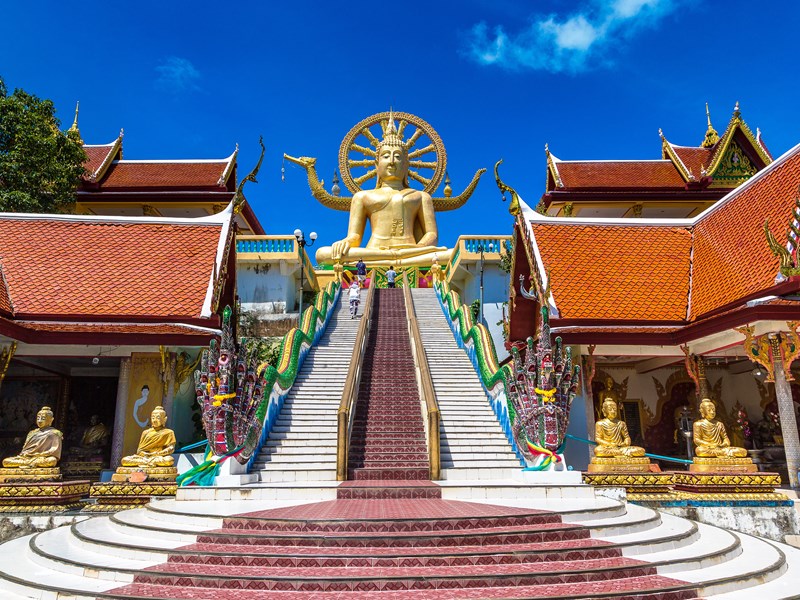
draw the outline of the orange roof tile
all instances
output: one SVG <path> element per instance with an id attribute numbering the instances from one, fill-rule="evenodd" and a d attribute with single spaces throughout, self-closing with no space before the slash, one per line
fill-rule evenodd
<path id="1" fill-rule="evenodd" d="M 10 298 L 9 292 L 7 287 L 3 270 L 2 262 L 0 262 L 0 313 L 6 313 L 11 314 L 13 311 L 13 307 Z"/>
<path id="2" fill-rule="evenodd" d="M 714 152 L 714 148 L 695 147 L 671 146 L 686 168 L 698 179 L 701 177 L 701 172 L 703 168 L 708 168 L 713 157 Z"/>
<path id="3" fill-rule="evenodd" d="M 87 160 L 84 164 L 86 171 L 86 178 L 92 180 L 99 175 L 104 166 L 110 161 L 121 157 L 121 147 L 122 139 L 121 137 L 111 143 L 103 145 L 84 145 L 83 149 L 87 156 Z"/>
<path id="4" fill-rule="evenodd" d="M 184 335 L 219 335 L 220 332 L 178 324 L 166 323 L 111 323 L 107 322 L 97 323 L 44 322 L 40 321 L 22 321 L 16 320 L 12 322 L 23 328 L 41 332 L 97 333 L 113 333 L 159 335 L 177 334 Z"/>
<path id="5" fill-rule="evenodd" d="M 176 319 L 191 319 L 200 317 L 215 264 L 218 246 L 223 228 L 219 222 L 167 220 L 148 222 L 117 218 L 63 217 L 0 214 L 0 255 L 11 301 L 17 318 L 36 316 L 99 316 L 105 318 L 131 318 L 140 316 Z"/>
<path id="6" fill-rule="evenodd" d="M 694 318 L 714 309 L 773 286 L 778 272 L 778 259 L 773 256 L 767 244 L 763 228 L 765 220 L 769 220 L 772 229 L 778 239 L 785 239 L 784 234 L 790 220 L 800 180 L 800 150 L 796 147 L 788 156 L 766 172 L 759 173 L 749 183 L 733 191 L 716 205 L 700 216 L 695 227 L 695 263 L 690 318 Z"/>
<path id="7" fill-rule="evenodd" d="M 775 283 L 779 262 L 770 250 L 763 231 L 764 221 L 768 218 L 776 236 L 781 239 L 791 217 L 800 180 L 800 149 L 799 145 L 694 219 L 638 221 L 591 219 L 555 219 L 539 215 L 525 205 L 524 214 L 534 238 L 541 264 L 536 267 L 541 276 L 549 273 L 552 296 L 560 319 L 591 319 L 597 321 L 675 321 L 694 322 L 711 312 L 742 304 L 747 299 L 769 294 Z"/>
<path id="8" fill-rule="evenodd" d="M 685 189 L 685 184 L 680 174 L 671 161 L 667 160 L 654 160 L 652 161 L 559 161 L 555 163 L 564 189 L 581 188 L 591 189 L 608 188 L 672 188 Z"/>
<path id="9" fill-rule="evenodd" d="M 229 162 L 225 160 L 220 161 L 180 162 L 114 161 L 102 180 L 101 185 L 103 189 L 115 188 L 158 187 L 206 188 L 224 185 L 220 180 L 228 168 Z"/>
<path id="10" fill-rule="evenodd" d="M 572 319 L 681 320 L 685 318 L 690 265 L 691 233 L 684 227 L 603 226 L 592 225 L 580 226 L 533 223 L 533 231 L 545 268 L 549 272 L 553 296 L 561 318 Z"/>

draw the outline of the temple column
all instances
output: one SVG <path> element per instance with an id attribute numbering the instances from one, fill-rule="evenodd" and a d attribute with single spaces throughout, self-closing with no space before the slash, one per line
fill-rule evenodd
<path id="1" fill-rule="evenodd" d="M 798 489 L 798 468 L 800 468 L 800 440 L 790 385 L 787 379 L 784 367 L 781 336 L 777 334 L 771 334 L 769 339 L 774 370 L 775 387 L 780 419 L 790 485 L 793 489 Z"/>
<path id="2" fill-rule="evenodd" d="M 124 434 L 127 409 L 128 393 L 130 383 L 131 365 L 131 357 L 125 357 L 120 360 L 118 387 L 116 402 L 116 407 L 112 439 L 110 463 L 111 468 L 116 468 L 119 464 L 123 454 Z"/>

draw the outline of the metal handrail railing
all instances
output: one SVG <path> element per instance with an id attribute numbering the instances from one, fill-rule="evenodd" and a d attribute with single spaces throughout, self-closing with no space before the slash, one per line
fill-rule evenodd
<path id="1" fill-rule="evenodd" d="M 425 424 L 430 467 L 430 476 L 432 480 L 440 479 L 441 460 L 440 455 L 440 413 L 431 377 L 426 353 L 422 342 L 417 319 L 407 277 L 404 272 L 403 277 L 403 285 L 409 334 L 411 339 L 419 389 L 421 397 L 421 408 Z"/>
<path id="2" fill-rule="evenodd" d="M 348 457 L 352 425 L 355 412 L 354 407 L 357 399 L 361 376 L 362 364 L 370 326 L 375 284 L 374 270 L 369 272 L 369 286 L 355 341 L 338 411 L 337 420 L 337 481 L 346 481 L 348 473 Z M 342 295 L 343 299 L 345 295 L 344 289 Z"/>

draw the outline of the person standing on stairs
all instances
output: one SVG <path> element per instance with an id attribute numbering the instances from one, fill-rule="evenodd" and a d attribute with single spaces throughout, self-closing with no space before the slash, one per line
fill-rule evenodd
<path id="1" fill-rule="evenodd" d="M 360 257 L 356 265 L 356 272 L 359 285 L 363 288 L 365 284 L 366 276 L 366 265 Z"/>
<path id="2" fill-rule="evenodd" d="M 349 299 L 350 311 L 351 319 L 354 319 L 357 314 L 359 302 L 360 302 L 360 287 L 358 281 L 354 280 L 351 284 L 349 290 Z"/>
<path id="3" fill-rule="evenodd" d="M 387 288 L 395 288 L 395 281 L 397 273 L 394 271 L 394 267 L 390 266 L 389 270 L 386 272 L 387 280 Z"/>

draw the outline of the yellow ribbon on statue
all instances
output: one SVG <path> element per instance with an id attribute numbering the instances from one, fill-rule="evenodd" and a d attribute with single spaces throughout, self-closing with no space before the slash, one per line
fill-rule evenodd
<path id="1" fill-rule="evenodd" d="M 213 397 L 214 401 L 212 403 L 213 406 L 219 407 L 224 399 L 225 400 L 236 397 L 236 392 L 222 395 L 218 394 Z"/>

